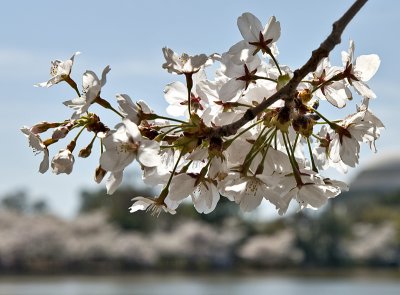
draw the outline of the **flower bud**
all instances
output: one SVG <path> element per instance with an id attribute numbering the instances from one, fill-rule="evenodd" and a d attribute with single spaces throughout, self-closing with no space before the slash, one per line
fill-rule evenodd
<path id="1" fill-rule="evenodd" d="M 74 148 L 75 150 L 76 145 L 76 141 L 74 140 L 73 140 L 68 144 L 67 149 L 68 150 L 71 152 L 73 152 Z"/>
<path id="2" fill-rule="evenodd" d="M 48 129 L 57 127 L 61 124 L 59 123 L 51 123 L 44 121 L 42 122 L 37 124 L 31 127 L 31 131 L 33 134 L 37 134 L 45 132 L 48 130 Z"/>
<path id="3" fill-rule="evenodd" d="M 98 166 L 95 171 L 95 174 L 94 179 L 96 183 L 100 183 L 103 179 L 105 175 L 108 172 L 105 170 L 100 166 Z"/>
<path id="4" fill-rule="evenodd" d="M 69 130 L 70 129 L 66 126 L 59 126 L 54 130 L 52 135 L 52 139 L 57 140 L 64 138 L 68 134 Z"/>
<path id="5" fill-rule="evenodd" d="M 280 130 L 284 132 L 287 132 L 290 125 L 291 110 L 290 108 L 285 106 L 281 108 L 277 115 L 272 118 L 271 123 L 271 124 L 275 126 Z"/>
<path id="6" fill-rule="evenodd" d="M 78 156 L 82 158 L 86 158 L 90 156 L 92 149 L 92 144 L 89 144 L 88 146 L 80 150 Z"/>
<path id="7" fill-rule="evenodd" d="M 284 74 L 286 75 L 280 75 L 277 80 L 276 90 L 278 91 L 286 85 L 290 80 L 291 79 L 289 74 Z"/>
<path id="8" fill-rule="evenodd" d="M 313 132 L 313 126 L 315 125 L 315 121 L 311 118 L 308 116 L 301 115 L 299 116 L 298 116 L 293 120 L 292 125 L 295 131 L 304 136 L 307 137 L 311 136 L 311 135 Z"/>
<path id="9" fill-rule="evenodd" d="M 53 173 L 58 174 L 62 173 L 69 174 L 72 172 L 74 161 L 74 157 L 70 150 L 66 149 L 61 149 L 58 154 L 54 156 L 51 165 L 53 172 Z"/>

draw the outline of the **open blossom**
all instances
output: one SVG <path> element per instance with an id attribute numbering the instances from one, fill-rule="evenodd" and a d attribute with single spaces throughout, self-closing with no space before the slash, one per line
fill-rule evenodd
<path id="1" fill-rule="evenodd" d="M 317 175 L 310 172 L 302 172 L 301 179 L 304 184 L 297 184 L 296 180 L 290 176 L 283 177 L 278 190 L 281 197 L 277 207 L 279 215 L 283 215 L 286 212 L 290 203 L 293 199 L 297 201 L 300 206 L 300 209 L 306 208 L 317 209 L 324 205 L 329 198 L 333 198 L 340 194 L 342 188 L 346 190 L 345 183 L 338 181 L 333 181 L 328 179 L 327 182 Z"/>
<path id="2" fill-rule="evenodd" d="M 320 170 L 325 170 L 331 167 L 335 168 L 342 173 L 348 173 L 348 165 L 344 164 L 342 160 L 335 162 L 329 157 L 329 148 L 331 140 L 331 135 L 328 131 L 328 127 L 323 125 L 318 133 L 318 137 L 320 138 L 319 145 L 316 145 L 312 151 L 313 158 L 317 168 Z"/>
<path id="3" fill-rule="evenodd" d="M 249 43 L 254 49 L 254 54 L 260 50 L 264 53 L 271 53 L 274 55 L 278 54 L 274 43 L 279 39 L 281 31 L 280 24 L 273 15 L 270 19 L 264 29 L 261 23 L 257 17 L 247 11 L 246 13 L 244 13 L 238 18 L 237 23 L 239 29 L 245 41 Z"/>
<path id="4" fill-rule="evenodd" d="M 66 173 L 64 174 L 69 174 L 71 173 L 73 169 L 73 165 L 75 161 L 74 157 L 70 150 L 68 149 L 61 149 L 58 154 L 54 156 L 52 160 L 51 165 L 53 173 L 57 174 Z"/>
<path id="5" fill-rule="evenodd" d="M 188 115 L 188 90 L 186 86 L 180 81 L 176 81 L 167 85 L 164 90 L 164 96 L 169 105 L 166 110 L 169 115 L 175 116 L 179 116 Z M 191 102 L 191 109 L 200 115 L 202 114 L 208 102 L 207 96 L 202 93 L 200 88 L 198 84 L 206 79 L 204 72 L 204 70 L 200 70 L 200 71 L 193 75 L 193 86 L 191 90 L 190 100 Z"/>
<path id="6" fill-rule="evenodd" d="M 343 108 L 346 104 L 346 101 L 352 98 L 350 90 L 348 89 L 343 81 L 335 81 L 327 82 L 333 77 L 341 71 L 338 67 L 332 67 L 329 62 L 329 58 L 323 58 L 319 63 L 316 70 L 313 74 L 313 78 L 315 82 L 320 83 L 322 86 L 316 91 L 316 95 L 321 98 L 324 98 L 333 105 L 339 108 Z"/>
<path id="7" fill-rule="evenodd" d="M 138 125 L 142 119 L 141 117 L 143 114 L 147 114 L 152 113 L 152 111 L 148 105 L 147 104 L 147 103 L 141 100 L 136 103 L 133 103 L 132 99 L 126 94 L 117 94 L 116 96 L 118 104 L 119 104 L 119 108 L 122 114 L 126 118 Z"/>
<path id="8" fill-rule="evenodd" d="M 152 214 L 157 216 L 163 211 L 167 213 L 169 213 L 173 215 L 176 213 L 175 209 L 170 208 L 167 204 L 163 203 L 159 203 L 157 199 L 151 199 L 139 196 L 132 199 L 132 201 L 134 201 L 133 205 L 129 208 L 131 213 L 142 210 L 151 211 Z"/>
<path id="9" fill-rule="evenodd" d="M 157 142 L 146 139 L 142 137 L 136 124 L 125 118 L 122 123 L 116 126 L 116 130 L 112 131 L 103 139 L 103 143 L 106 149 L 100 158 L 100 164 L 103 169 L 112 172 L 111 176 L 108 180 L 108 193 L 113 193 L 118 186 L 122 182 L 123 170 L 136 159 L 141 165 L 148 167 L 154 167 L 160 164 L 159 149 L 159 145 Z"/>
<path id="10" fill-rule="evenodd" d="M 217 188 L 213 182 L 209 180 L 205 179 L 201 181 L 197 184 L 195 175 L 191 175 L 184 173 L 175 176 L 172 180 L 170 189 L 170 193 L 167 197 L 176 202 L 180 202 L 187 197 L 191 196 L 195 209 L 200 213 L 208 214 L 214 210 L 220 198 Z"/>
<path id="11" fill-rule="evenodd" d="M 358 112 L 349 116 L 339 123 L 340 128 L 337 129 L 332 137 L 332 140 L 330 144 L 329 155 L 333 162 L 343 161 L 343 163 L 351 167 L 355 167 L 358 163 L 360 148 L 360 142 L 375 142 L 380 133 L 376 133 L 376 126 L 370 121 L 365 120 L 364 112 Z"/>
<path id="12" fill-rule="evenodd" d="M 277 205 L 278 199 L 277 195 L 272 188 L 273 186 L 271 181 L 271 177 L 261 174 L 257 174 L 250 176 L 241 176 L 237 173 L 233 173 L 228 175 L 224 181 L 223 186 L 221 190 L 221 194 L 240 205 L 240 209 L 244 212 L 248 212 L 252 211 L 258 207 L 261 203 L 264 198 L 269 201 L 273 204 Z"/>
<path id="13" fill-rule="evenodd" d="M 72 68 L 74 61 L 75 56 L 80 54 L 80 52 L 75 52 L 70 59 L 69 59 L 65 61 L 57 60 L 52 61 L 51 64 L 50 73 L 51 77 L 48 81 L 36 84 L 33 86 L 40 87 L 50 87 L 56 84 L 69 78 Z"/>
<path id="14" fill-rule="evenodd" d="M 361 96 L 368 98 L 376 98 L 375 94 L 369 87 L 365 82 L 369 81 L 373 77 L 377 71 L 380 65 L 380 59 L 378 55 L 374 54 L 366 55 L 362 55 L 354 59 L 354 43 L 351 39 L 348 52 L 342 52 L 342 60 L 345 67 L 345 71 L 348 75 L 348 81 Z"/>
<path id="15" fill-rule="evenodd" d="M 40 173 L 44 173 L 48 170 L 49 166 L 49 152 L 46 146 L 41 139 L 40 136 L 32 132 L 29 127 L 25 126 L 21 128 L 21 131 L 26 135 L 28 139 L 29 145 L 33 150 L 34 153 L 37 154 L 43 152 L 43 159 L 40 164 L 39 171 Z"/>
<path id="16" fill-rule="evenodd" d="M 86 71 L 83 75 L 82 84 L 83 92 L 81 96 L 71 100 L 65 101 L 63 104 L 71 108 L 75 111 L 72 116 L 73 119 L 77 119 L 83 114 L 88 111 L 90 105 L 94 102 L 96 98 L 100 97 L 101 88 L 105 85 L 107 81 L 106 77 L 109 71 L 111 70 L 109 66 L 106 66 L 102 73 L 101 79 L 99 79 L 97 75 L 92 71 Z"/>
<path id="17" fill-rule="evenodd" d="M 208 56 L 204 54 L 197 55 L 193 56 L 189 56 L 188 54 L 184 53 L 179 55 L 172 50 L 166 47 L 162 49 L 166 62 L 161 66 L 165 69 L 170 73 L 183 74 L 192 74 L 198 72 L 202 66 L 204 66 L 208 60 Z"/>

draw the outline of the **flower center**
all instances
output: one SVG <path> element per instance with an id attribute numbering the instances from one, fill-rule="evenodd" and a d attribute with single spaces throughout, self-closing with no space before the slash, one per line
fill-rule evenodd
<path id="1" fill-rule="evenodd" d="M 247 193 L 251 194 L 251 195 L 255 196 L 260 186 L 263 184 L 259 179 L 255 178 L 249 178 L 248 182 L 247 183 L 246 189 Z"/>
<path id="2" fill-rule="evenodd" d="M 128 153 L 136 153 L 139 148 L 139 144 L 137 142 L 129 141 L 129 142 L 124 143 L 118 147 L 121 152 Z"/>
<path id="3" fill-rule="evenodd" d="M 186 64 L 189 59 L 189 55 L 188 55 L 184 53 L 179 57 L 179 59 L 182 64 L 182 65 Z"/>
<path id="4" fill-rule="evenodd" d="M 50 74 L 52 77 L 57 76 L 58 72 L 58 68 L 60 63 L 57 59 L 56 61 L 53 61 L 52 64 L 50 71 Z"/>

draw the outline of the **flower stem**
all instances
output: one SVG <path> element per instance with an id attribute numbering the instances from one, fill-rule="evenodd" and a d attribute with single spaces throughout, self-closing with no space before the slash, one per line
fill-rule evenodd
<path id="1" fill-rule="evenodd" d="M 277 68 L 279 72 L 280 76 L 282 76 L 282 72 L 278 63 L 276 59 L 272 53 L 271 51 L 267 54 L 269 54 Z"/>
<path id="2" fill-rule="evenodd" d="M 169 187 L 173 177 L 178 165 L 183 154 L 183 149 L 180 153 L 176 163 L 175 164 L 168 181 L 165 187 L 160 194 L 160 195 L 157 200 L 157 201 L 161 201 L 164 202 L 164 201 L 167 196 L 169 191 Z"/>
<path id="3" fill-rule="evenodd" d="M 124 116 L 114 108 L 111 105 L 108 101 L 100 97 L 98 97 L 93 101 L 96 103 L 107 109 L 109 109 L 111 110 L 122 118 L 124 118 Z"/>
<path id="4" fill-rule="evenodd" d="M 159 116 L 161 115 L 154 114 L 154 118 L 163 119 L 167 120 L 172 121 L 178 122 L 183 124 L 187 124 L 187 122 L 180 120 L 164 116 Z"/>
<path id="5" fill-rule="evenodd" d="M 337 124 L 332 122 L 332 121 L 329 120 L 319 112 L 315 109 L 314 108 L 310 108 L 312 112 L 313 111 L 315 113 L 325 121 L 332 129 L 336 129 L 337 125 Z"/>
<path id="6" fill-rule="evenodd" d="M 247 172 L 252 162 L 257 155 L 265 146 L 265 141 L 267 141 L 271 138 L 266 139 L 271 131 L 275 130 L 272 128 L 268 129 L 265 133 L 265 130 L 269 127 L 265 126 L 256 140 L 248 154 L 245 159 L 243 165 L 243 172 Z M 273 134 L 269 136 L 273 137 Z"/>
<path id="7" fill-rule="evenodd" d="M 232 143 L 235 140 L 243 134 L 255 126 L 264 121 L 262 119 L 256 122 L 237 134 L 232 138 L 227 140 L 224 144 L 224 148 L 227 149 Z"/>
<path id="8" fill-rule="evenodd" d="M 285 147 L 288 154 L 289 159 L 292 167 L 294 176 L 296 180 L 297 185 L 302 185 L 303 183 L 300 176 L 297 163 L 293 158 L 294 155 L 292 155 L 286 139 L 283 131 L 282 134 L 282 135 Z"/>
<path id="9" fill-rule="evenodd" d="M 310 156 L 312 166 L 312 170 L 317 173 L 318 173 L 318 170 L 315 164 L 314 159 L 312 152 L 310 140 L 311 139 L 307 138 L 307 142 Z"/>
<path id="10" fill-rule="evenodd" d="M 185 73 L 187 89 L 188 91 L 188 107 L 189 117 L 191 117 L 191 91 L 193 87 L 193 81 L 192 74 L 194 73 Z"/>
<path id="11" fill-rule="evenodd" d="M 64 80 L 74 89 L 78 96 L 79 97 L 81 97 L 81 95 L 77 86 L 76 82 L 71 78 L 69 77 L 71 76 L 67 76 Z"/>
<path id="12" fill-rule="evenodd" d="M 274 79 L 266 77 L 262 77 L 262 76 L 255 75 L 254 78 L 258 79 L 267 80 L 273 82 L 278 83 L 278 81 Z"/>
<path id="13" fill-rule="evenodd" d="M 271 145 L 272 141 L 276 135 L 277 131 L 277 129 L 275 129 L 268 139 L 267 139 L 265 144 L 264 144 L 262 148 L 266 148 L 266 149 L 263 153 L 263 155 L 261 161 L 256 170 L 254 174 L 254 175 L 261 174 L 263 173 L 264 167 L 264 162 L 268 151 Z"/>

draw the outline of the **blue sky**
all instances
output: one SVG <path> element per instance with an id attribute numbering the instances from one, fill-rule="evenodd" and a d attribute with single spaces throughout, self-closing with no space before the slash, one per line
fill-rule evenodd
<path id="1" fill-rule="evenodd" d="M 107 64 L 111 66 L 108 82 L 102 91 L 102 96 L 113 102 L 116 93 L 127 93 L 134 99 L 145 99 L 157 112 L 165 114 L 165 104 L 162 91 L 165 85 L 177 79 L 162 70 L 163 57 L 161 51 L 162 46 L 168 46 L 179 52 L 187 52 L 192 54 L 222 52 L 241 39 L 236 23 L 236 18 L 246 11 L 254 13 L 264 24 L 272 14 L 281 22 L 282 34 L 278 44 L 280 51 L 279 61 L 294 68 L 302 65 L 331 29 L 331 24 L 351 5 L 352 1 L 322 1 L 318 0 L 292 1 L 254 1 L 160 1 L 138 1 L 7 1 L 0 12 L 0 72 L 1 86 L 0 131 L 2 138 L 0 149 L 0 195 L 21 188 L 27 189 L 33 196 L 46 198 L 54 210 L 64 216 L 71 216 L 78 205 L 77 193 L 83 188 L 93 188 L 100 187 L 93 182 L 93 172 L 98 162 L 96 155 L 88 159 L 77 159 L 73 173 L 69 176 L 37 173 L 40 157 L 34 157 L 19 129 L 23 125 L 32 125 L 42 120 L 60 121 L 69 117 L 72 112 L 62 105 L 62 101 L 73 98 L 75 93 L 65 84 L 60 84 L 48 89 L 33 88 L 33 84 L 47 80 L 51 60 L 69 58 L 73 52 L 80 51 L 84 54 L 77 57 L 72 76 L 80 85 L 82 72 L 89 69 L 99 73 Z M 400 147 L 398 116 L 400 104 L 397 88 L 400 83 L 400 61 L 398 57 L 400 22 L 400 1 L 370 1 L 356 17 L 346 30 L 342 38 L 343 42 L 333 53 L 332 61 L 340 63 L 340 50 L 347 50 L 349 38 L 355 39 L 356 55 L 377 53 L 382 61 L 379 71 L 369 84 L 379 97 L 371 103 L 371 108 L 385 122 L 387 128 L 378 144 L 379 154 L 375 155 L 364 148 L 359 169 L 370 163 L 398 152 Z M 99 111 L 101 118 L 112 127 L 117 121 L 113 114 Z M 352 173 L 341 178 L 348 179 L 358 172 L 356 168 Z M 331 116 L 335 117 L 335 110 L 326 110 Z M 66 143 L 55 147 L 60 150 Z M 82 147 L 89 138 L 81 141 Z"/>

